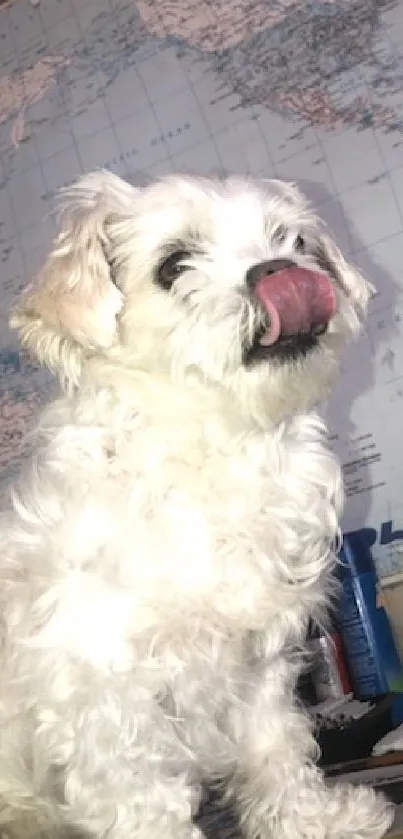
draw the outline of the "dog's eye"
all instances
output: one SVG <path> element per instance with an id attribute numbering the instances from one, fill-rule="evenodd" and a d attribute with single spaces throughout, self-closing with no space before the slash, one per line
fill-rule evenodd
<path id="1" fill-rule="evenodd" d="M 305 251 L 305 241 L 301 235 L 298 235 L 295 240 L 294 245 L 294 249 L 298 252 L 304 253 Z"/>
<path id="2" fill-rule="evenodd" d="M 163 289 L 167 290 L 171 289 L 175 281 L 184 271 L 188 270 L 188 267 L 185 263 L 191 256 L 190 252 L 182 250 L 173 253 L 160 264 L 157 271 L 157 279 L 158 283 Z"/>
<path id="3" fill-rule="evenodd" d="M 279 225 L 275 230 L 273 234 L 273 238 L 276 242 L 277 243 L 282 244 L 286 239 L 287 233 L 286 229 L 283 225 Z"/>

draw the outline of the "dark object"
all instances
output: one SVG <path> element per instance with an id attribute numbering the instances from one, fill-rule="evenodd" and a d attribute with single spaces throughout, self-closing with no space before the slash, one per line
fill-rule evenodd
<path id="1" fill-rule="evenodd" d="M 317 733 L 316 738 L 322 752 L 320 764 L 324 768 L 332 765 L 365 759 L 370 756 L 374 745 L 386 734 L 397 727 L 403 721 L 403 694 L 390 694 L 377 701 L 375 707 L 371 708 L 364 716 L 359 719 L 334 728 L 324 728 Z"/>
<path id="2" fill-rule="evenodd" d="M 223 804 L 222 795 L 218 789 L 212 788 L 206 788 L 201 806 L 198 814 L 194 821 L 202 831 L 206 839 L 240 839 L 241 833 L 239 822 L 234 807 L 227 803 Z"/>

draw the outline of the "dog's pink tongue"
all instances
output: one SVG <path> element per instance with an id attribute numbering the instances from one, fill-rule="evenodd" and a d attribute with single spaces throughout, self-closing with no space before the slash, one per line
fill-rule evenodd
<path id="1" fill-rule="evenodd" d="M 310 332 L 313 328 L 327 325 L 336 310 L 336 297 L 334 288 L 330 280 L 324 275 L 318 272 L 301 267 L 292 265 L 282 269 L 275 273 L 264 276 L 260 279 L 256 287 L 256 295 L 266 310 L 269 317 L 269 326 L 260 342 L 264 346 L 272 346 L 278 339 L 280 334 L 291 335 Z"/>

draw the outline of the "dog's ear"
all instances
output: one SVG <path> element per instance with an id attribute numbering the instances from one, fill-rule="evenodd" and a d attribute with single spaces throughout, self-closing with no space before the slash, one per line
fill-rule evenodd
<path id="1" fill-rule="evenodd" d="M 346 260 L 338 246 L 328 232 L 324 229 L 317 246 L 316 256 L 319 265 L 334 277 L 343 289 L 352 306 L 351 325 L 353 332 L 357 332 L 367 313 L 368 304 L 375 292 L 375 288 L 361 273 L 357 268 Z"/>
<path id="2" fill-rule="evenodd" d="M 36 282 L 25 291 L 11 317 L 10 325 L 19 331 L 22 342 L 36 357 L 64 379 L 74 382 L 78 380 L 83 356 L 89 353 L 110 348 L 117 341 L 117 316 L 123 306 L 123 295 L 113 282 L 111 271 L 114 250 L 113 225 L 127 217 L 133 208 L 136 189 L 109 172 L 101 171 L 84 176 L 76 183 L 60 192 L 58 231 L 47 260 Z"/>

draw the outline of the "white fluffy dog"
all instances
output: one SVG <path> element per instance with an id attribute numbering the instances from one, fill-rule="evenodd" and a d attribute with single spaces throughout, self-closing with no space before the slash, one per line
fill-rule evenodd
<path id="1" fill-rule="evenodd" d="M 295 188 L 271 180 L 259 186 L 240 180 L 217 182 L 171 177 L 139 191 L 108 172 L 92 173 L 64 192 L 59 233 L 36 286 L 28 289 L 12 319 L 25 345 L 62 378 L 66 393 L 46 409 L 39 425 L 36 455 L 14 496 L 2 530 L 0 562 L 1 637 L 0 736 L 0 827 L 17 838 L 47 835 L 64 828 L 116 839 L 195 839 L 201 832 L 193 822 L 203 783 L 226 779 L 227 794 L 235 801 L 246 839 L 375 839 L 385 833 L 394 815 L 388 803 L 369 789 L 338 786 L 328 789 L 316 764 L 317 751 L 308 720 L 293 697 L 300 657 L 295 655 L 311 615 L 319 615 L 327 601 L 342 498 L 341 468 L 326 444 L 326 428 L 311 410 L 325 394 L 346 338 L 357 332 L 370 287 L 346 261 Z"/>

